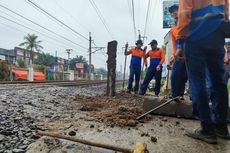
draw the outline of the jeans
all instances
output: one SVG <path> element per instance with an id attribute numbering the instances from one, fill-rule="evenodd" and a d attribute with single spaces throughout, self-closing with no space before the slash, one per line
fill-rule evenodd
<path id="1" fill-rule="evenodd" d="M 149 66 L 148 70 L 147 71 L 146 76 L 145 76 L 143 84 L 141 86 L 141 93 L 144 94 L 145 94 L 149 84 L 153 77 L 155 77 L 155 82 L 156 80 L 154 91 L 156 96 L 157 95 L 160 93 L 161 82 L 162 72 L 162 66 L 160 71 L 156 71 L 156 69 L 157 65 L 153 65 L 155 66 Z"/>
<path id="2" fill-rule="evenodd" d="M 185 46 L 185 59 L 188 75 L 192 97 L 193 107 L 193 115 L 199 118 L 202 122 L 211 123 L 222 124 L 226 124 L 226 121 L 228 109 L 228 95 L 227 86 L 224 77 L 225 70 L 224 69 L 224 60 L 223 62 L 225 52 L 224 45 L 224 38 L 222 33 L 217 30 L 204 39 L 199 40 L 199 42 L 189 42 L 187 39 Z M 209 105 L 210 99 L 207 88 L 206 83 L 207 70 L 208 70 L 210 79 L 212 95 L 212 104 L 210 109 Z M 212 120 L 212 116 L 214 117 Z"/>
<path id="3" fill-rule="evenodd" d="M 176 59 L 176 56 L 174 59 L 173 68 L 172 66 L 171 81 L 171 94 L 173 97 L 182 96 L 184 95 L 185 87 L 187 80 L 187 74 L 186 67 L 184 62 L 181 62 Z"/>
<path id="4" fill-rule="evenodd" d="M 128 84 L 128 90 L 130 91 L 132 90 L 132 86 L 134 79 L 134 75 L 135 77 L 135 81 L 134 92 L 138 92 L 139 88 L 139 84 L 141 72 L 141 65 L 130 65 L 130 74 Z"/>

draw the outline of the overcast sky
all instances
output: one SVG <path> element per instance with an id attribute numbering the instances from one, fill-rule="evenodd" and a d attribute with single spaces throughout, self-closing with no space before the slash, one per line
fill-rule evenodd
<path id="1" fill-rule="evenodd" d="M 117 40 L 119 45 L 118 48 L 117 66 L 119 71 L 124 62 L 124 57 L 121 49 L 128 41 L 130 45 L 134 45 L 135 40 L 134 33 L 133 22 L 131 14 L 131 0 L 94 0 L 94 1 L 101 13 L 111 33 L 108 32 L 92 6 L 89 0 L 30 0 L 32 1 L 79 33 L 88 38 L 89 32 L 92 32 L 92 37 L 95 43 L 99 47 L 106 47 L 108 42 L 112 40 Z M 72 58 L 78 55 L 82 55 L 88 59 L 88 54 L 87 50 L 79 47 L 74 44 L 63 39 L 27 21 L 0 7 L 0 16 L 6 17 L 22 24 L 42 33 L 42 34 L 25 28 L 4 19 L 0 17 L 0 48 L 11 49 L 23 42 L 23 37 L 28 33 L 32 34 L 34 33 L 39 36 L 39 40 L 42 40 L 43 52 L 55 55 L 55 51 L 57 51 L 58 56 L 61 57 L 67 58 L 66 49 L 74 49 L 70 56 Z M 62 36 L 67 38 L 76 43 L 88 49 L 89 42 L 83 38 L 78 36 L 65 28 L 33 7 L 25 0 L 0 0 L 0 4 L 11 9 L 20 14 L 53 31 Z M 163 39 L 169 29 L 162 29 L 162 6 L 163 0 L 151 0 L 151 5 L 150 10 L 149 21 L 147 25 L 147 30 L 146 34 L 147 38 L 146 44 L 153 39 L 157 39 L 160 46 L 163 44 Z M 136 29 L 141 31 L 142 36 L 144 31 L 146 15 L 148 6 L 148 0 L 134 0 Z M 101 52 L 98 52 L 92 55 L 92 63 L 97 67 L 106 67 L 106 55 Z M 47 35 L 53 38 L 52 39 L 43 35 Z"/>

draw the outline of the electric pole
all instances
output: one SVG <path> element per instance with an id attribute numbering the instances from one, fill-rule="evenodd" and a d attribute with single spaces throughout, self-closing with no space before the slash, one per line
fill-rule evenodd
<path id="1" fill-rule="evenodd" d="M 138 36 L 138 40 L 141 40 L 141 37 L 140 30 L 138 30 L 139 35 Z"/>
<path id="2" fill-rule="evenodd" d="M 140 30 L 138 30 L 139 36 L 138 34 L 138 39 L 141 40 L 143 40 L 143 44 L 146 38 L 147 40 L 147 36 L 141 36 Z"/>
<path id="3" fill-rule="evenodd" d="M 88 77 L 90 81 L 91 79 L 91 61 L 92 47 L 92 41 L 91 32 L 89 32 L 89 74 Z"/>
<path id="4" fill-rule="evenodd" d="M 56 73 L 57 69 L 58 62 L 57 57 L 57 51 L 55 51 L 55 61 L 54 70 Z"/>
<path id="5" fill-rule="evenodd" d="M 72 49 L 66 49 L 66 51 L 68 55 L 68 70 L 67 70 L 69 73 L 69 64 L 70 56 Z"/>

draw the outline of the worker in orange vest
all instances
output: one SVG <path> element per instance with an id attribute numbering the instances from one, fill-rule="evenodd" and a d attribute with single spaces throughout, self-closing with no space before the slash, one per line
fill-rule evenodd
<path id="1" fill-rule="evenodd" d="M 178 16 L 178 5 L 174 5 L 168 8 L 171 15 L 175 20 L 176 21 L 174 26 L 172 27 L 170 31 L 171 35 L 173 50 L 172 55 L 170 58 L 169 64 L 167 66 L 168 69 L 171 69 L 171 64 L 172 66 L 171 81 L 171 95 L 173 98 L 176 97 L 180 96 L 183 100 L 184 90 L 185 92 L 185 87 L 187 80 L 187 75 L 185 63 L 184 61 L 182 62 L 176 59 L 175 55 L 176 53 L 176 38 L 178 34 L 177 26 Z"/>
<path id="2" fill-rule="evenodd" d="M 158 96 L 160 92 L 161 83 L 162 71 L 162 64 L 164 63 L 165 59 L 165 54 L 163 49 L 159 49 L 157 46 L 158 44 L 156 40 L 152 40 L 150 43 L 152 49 L 145 55 L 144 60 L 146 60 L 149 56 L 150 58 L 150 64 L 147 71 L 143 84 L 141 86 L 140 91 L 140 95 L 145 95 L 147 89 L 149 84 L 153 77 L 155 77 L 155 89 L 154 87 L 155 96 Z"/>
<path id="3" fill-rule="evenodd" d="M 229 105 L 228 98 L 228 92 L 226 82 L 224 78 L 225 69 L 223 60 L 225 52 L 224 45 L 226 36 L 230 36 L 229 7 L 229 0 L 179 0 L 179 11 L 177 29 L 178 29 L 177 44 L 178 42 L 177 49 L 176 58 L 181 61 L 185 60 L 190 86 L 192 96 L 193 108 L 193 115 L 199 119 L 201 123 L 201 128 L 196 129 L 195 131 L 187 132 L 186 135 L 190 137 L 204 141 L 211 144 L 217 144 L 217 137 L 224 138 L 222 139 L 230 140 L 229 130 L 227 124 L 227 118 Z M 208 69 L 211 84 L 212 98 L 208 97 L 208 92 L 206 86 L 206 79 L 207 71 Z M 212 103 L 211 108 L 209 104 L 210 99 Z"/>
<path id="4" fill-rule="evenodd" d="M 130 65 L 130 74 L 128 82 L 128 88 L 127 86 L 128 92 L 129 93 L 131 93 L 132 89 L 132 85 L 134 80 L 134 76 L 135 76 L 135 80 L 134 93 L 137 94 L 138 94 L 139 88 L 139 84 L 141 72 L 142 58 L 144 57 L 144 53 L 146 49 L 145 47 L 144 51 L 141 47 L 143 46 L 143 44 L 142 40 L 137 40 L 135 48 L 131 48 L 128 52 L 126 49 L 125 53 L 125 57 L 126 56 L 131 54 L 132 55 Z"/>

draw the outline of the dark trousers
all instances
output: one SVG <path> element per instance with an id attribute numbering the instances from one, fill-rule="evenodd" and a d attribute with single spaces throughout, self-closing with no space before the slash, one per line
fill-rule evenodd
<path id="1" fill-rule="evenodd" d="M 192 42 L 186 41 L 185 50 L 185 58 L 188 75 L 192 97 L 193 107 L 193 114 L 201 120 L 201 121 L 209 123 L 225 124 L 227 115 L 228 107 L 228 95 L 227 86 L 224 77 L 225 70 L 224 69 L 224 63 L 223 61 L 225 52 L 224 47 L 224 38 L 222 33 L 217 30 L 208 36 L 203 39 L 199 40 L 199 42 Z M 206 82 L 207 69 L 208 70 L 210 79 L 212 95 L 212 109 L 209 105 L 210 100 L 208 94 Z"/>
<path id="2" fill-rule="evenodd" d="M 138 92 L 139 88 L 139 84 L 141 72 L 141 65 L 130 65 L 130 74 L 128 84 L 128 90 L 132 91 L 130 90 L 132 90 L 132 86 L 134 79 L 135 76 L 135 81 L 134 92 Z"/>
<path id="3" fill-rule="evenodd" d="M 171 94 L 173 97 L 182 96 L 184 95 L 185 87 L 187 80 L 187 73 L 186 69 L 185 62 L 181 62 L 176 59 L 176 57 L 175 57 L 172 69 L 171 78 Z"/>
<path id="4" fill-rule="evenodd" d="M 162 71 L 162 66 L 160 71 L 156 71 L 156 69 L 157 65 L 153 65 L 155 66 L 150 66 L 147 71 L 146 76 L 145 76 L 143 84 L 141 86 L 141 93 L 144 94 L 145 94 L 149 84 L 153 77 L 155 77 L 155 83 L 156 81 L 154 91 L 157 96 L 160 92 L 161 83 Z"/>

